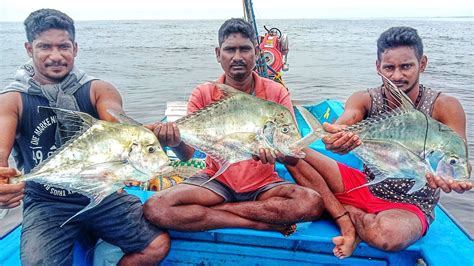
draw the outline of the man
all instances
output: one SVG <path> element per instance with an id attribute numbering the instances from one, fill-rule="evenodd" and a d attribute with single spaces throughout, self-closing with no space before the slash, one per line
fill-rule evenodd
<path id="1" fill-rule="evenodd" d="M 428 176 L 428 185 L 413 194 L 406 194 L 410 187 L 408 180 L 390 179 L 377 184 L 361 188 L 348 193 L 350 189 L 366 183 L 371 176 L 369 172 L 364 173 L 336 162 L 314 151 L 307 151 L 306 161 L 322 176 L 341 203 L 345 206 L 355 226 L 358 236 L 370 245 L 388 251 L 402 250 L 423 236 L 434 219 L 434 209 L 439 199 L 439 188 L 446 192 L 454 191 L 461 193 L 472 188 L 472 184 L 468 182 L 446 181 L 440 177 Z M 393 27 L 382 33 L 377 42 L 377 54 L 376 69 L 408 95 L 418 110 L 447 125 L 465 139 L 466 118 L 463 108 L 458 100 L 443 93 L 438 92 L 419 84 L 420 73 L 424 71 L 427 65 L 427 58 L 423 53 L 422 42 L 415 29 L 407 27 Z M 340 153 L 345 153 L 362 144 L 358 136 L 341 130 L 347 125 L 351 125 L 371 116 L 397 107 L 396 102 L 386 90 L 384 81 L 383 86 L 354 93 L 347 101 L 344 112 L 334 125 L 325 124 L 325 129 L 333 134 L 323 138 L 327 149 Z M 311 182 L 314 177 L 300 174 L 294 178 L 302 182 Z"/>
<path id="2" fill-rule="evenodd" d="M 275 158 L 270 150 L 260 149 L 259 160 L 248 160 L 231 165 L 222 175 L 202 186 L 201 185 L 217 172 L 218 164 L 208 156 L 204 171 L 169 189 L 160 192 L 145 203 L 144 210 L 146 217 L 159 227 L 185 231 L 198 231 L 228 227 L 235 227 L 265 230 L 276 230 L 286 235 L 295 231 L 295 222 L 315 220 L 322 213 L 323 205 L 319 196 L 315 191 L 284 181 L 278 177 L 274 169 Z M 291 101 L 286 88 L 275 82 L 261 78 L 253 71 L 258 50 L 255 33 L 250 24 L 241 19 L 229 19 L 219 29 L 219 46 L 215 49 L 217 60 L 225 72 L 217 81 L 231 86 L 239 90 L 283 105 L 292 111 Z M 151 126 L 163 146 L 170 146 L 180 159 L 185 161 L 191 158 L 194 149 L 181 141 L 178 129 L 174 123 L 158 124 Z M 207 83 L 197 87 L 193 92 L 188 103 L 188 114 L 205 107 L 218 99 L 219 91 L 213 84 Z M 279 157 L 284 163 L 292 159 Z"/>
<path id="3" fill-rule="evenodd" d="M 19 171 L 8 167 L 8 157 L 13 147 L 17 166 L 27 173 L 57 150 L 63 137 L 58 129 L 58 118 L 51 112 L 38 112 L 38 106 L 51 106 L 86 112 L 99 119 L 114 121 L 113 117 L 107 112 L 108 109 L 123 113 L 121 96 L 115 87 L 108 83 L 90 77 L 74 66 L 74 60 L 78 50 L 75 40 L 75 29 L 73 20 L 62 12 L 51 9 L 40 9 L 30 14 L 24 23 L 28 41 L 25 45 L 26 50 L 32 61 L 32 66 L 26 65 L 15 76 L 16 81 L 6 88 L 0 96 L 0 208 L 12 208 L 19 205 L 19 201 L 23 198 L 24 203 L 23 222 L 21 241 L 21 259 L 23 265 L 72 265 L 72 254 L 74 239 L 85 231 L 93 235 L 120 247 L 127 254 L 120 260 L 119 265 L 155 265 L 167 254 L 169 247 L 169 236 L 145 220 L 139 199 L 126 193 L 115 193 L 106 198 L 99 206 L 77 217 L 62 227 L 58 227 L 67 219 L 88 204 L 88 198 L 82 195 L 58 188 L 47 186 L 32 182 L 9 184 L 9 179 L 19 175 Z"/>

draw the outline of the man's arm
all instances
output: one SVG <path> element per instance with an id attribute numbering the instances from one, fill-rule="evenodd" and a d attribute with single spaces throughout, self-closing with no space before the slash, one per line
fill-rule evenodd
<path id="1" fill-rule="evenodd" d="M 451 96 L 444 94 L 440 94 L 434 104 L 432 118 L 448 126 L 461 136 L 466 141 L 466 116 L 463 108 L 459 100 Z M 453 190 L 458 193 L 462 193 L 471 189 L 473 186 L 472 182 L 466 181 L 455 181 L 451 179 L 446 180 L 438 176 L 427 175 L 427 180 L 430 187 L 435 188 L 440 187 L 444 192 L 448 193 Z"/>
<path id="2" fill-rule="evenodd" d="M 371 97 L 367 91 L 358 91 L 349 97 L 345 105 L 345 109 L 343 113 L 334 124 L 323 123 L 323 128 L 328 132 L 333 134 L 327 136 L 322 139 L 326 146 L 326 149 L 341 154 L 345 154 L 361 144 L 361 142 L 358 136 L 351 133 L 342 131 L 346 126 L 351 125 L 363 120 L 369 111 L 371 103 Z"/>
<path id="3" fill-rule="evenodd" d="M 0 94 L 0 209 L 5 208 L 12 208 L 18 206 L 23 196 L 24 183 L 13 184 L 9 184 L 9 179 L 13 177 L 21 175 L 21 174 L 18 170 L 8 167 L 8 158 L 12 149 L 19 119 L 21 99 L 21 95 L 18 93 L 10 92 L 12 93 Z"/>
<path id="4" fill-rule="evenodd" d="M 113 122 L 117 122 L 116 118 L 107 111 L 109 110 L 114 111 L 117 113 L 124 113 L 123 109 L 122 98 L 120 94 L 116 88 L 111 84 L 107 82 L 99 80 L 94 80 L 96 81 L 92 81 L 91 88 L 91 102 L 95 107 L 100 119 L 103 120 Z"/>

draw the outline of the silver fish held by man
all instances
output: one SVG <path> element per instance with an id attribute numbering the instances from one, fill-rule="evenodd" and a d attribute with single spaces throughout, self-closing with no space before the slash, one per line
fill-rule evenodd
<path id="1" fill-rule="evenodd" d="M 311 133 L 307 138 L 302 139 L 292 114 L 286 107 L 276 103 L 258 98 L 252 95 L 242 92 L 224 84 L 214 83 L 223 92 L 220 100 L 213 103 L 204 108 L 177 120 L 175 122 L 180 131 L 181 139 L 187 144 L 205 153 L 220 164 L 220 168 L 210 180 L 222 174 L 231 164 L 242 161 L 252 159 L 252 155 L 258 155 L 257 148 L 266 148 L 280 152 L 285 155 L 301 158 L 306 156 L 301 150 L 316 139 Z M 316 119 L 310 115 L 309 119 Z"/>
<path id="2" fill-rule="evenodd" d="M 90 204 L 65 222 L 61 226 L 68 222 L 74 217 L 96 206 L 106 197 L 124 186 L 123 181 L 127 180 L 148 181 L 152 176 L 162 174 L 172 169 L 169 165 L 169 159 L 153 133 L 132 119 L 123 115 L 115 115 L 121 123 L 114 123 L 95 119 L 86 113 L 46 107 L 39 108 L 52 109 L 60 119 L 67 122 L 66 129 L 76 128 L 78 131 L 57 151 L 46 160 L 39 164 L 28 174 L 18 178 L 18 182 L 25 181 L 32 181 L 65 189 L 85 195 L 91 199 Z"/>
<path id="3" fill-rule="evenodd" d="M 353 150 L 354 154 L 363 161 L 370 172 L 374 175 L 374 179 L 362 186 L 356 187 L 349 191 L 378 183 L 390 178 L 395 179 L 409 179 L 414 181 L 413 186 L 406 193 L 411 194 L 423 188 L 427 184 L 426 177 L 427 173 L 440 176 L 446 179 L 465 180 L 470 178 L 467 146 L 465 140 L 450 128 L 415 109 L 413 104 L 408 96 L 383 75 L 379 74 L 386 82 L 388 91 L 399 104 L 399 107 L 393 110 L 381 113 L 346 128 L 344 130 L 358 135 L 363 144 Z M 321 129 L 319 134 L 324 135 Z"/>

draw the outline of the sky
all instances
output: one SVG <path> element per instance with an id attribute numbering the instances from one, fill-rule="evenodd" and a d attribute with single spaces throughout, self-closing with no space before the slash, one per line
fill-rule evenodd
<path id="1" fill-rule="evenodd" d="M 112 1 L 96 0 L 82 0 L 76 1 L 62 0 L 0 0 L 0 21 L 23 21 L 32 11 L 42 8 L 53 8 L 63 11 L 77 21 L 88 20 L 137 20 L 160 19 L 226 19 L 230 17 L 243 17 L 242 0 L 131 0 L 127 1 L 119 0 Z M 474 16 L 473 0 L 400 0 L 392 1 L 368 0 L 252 0 L 257 19 L 319 18 L 324 19 L 384 18 L 401 17 L 443 17 Z"/>

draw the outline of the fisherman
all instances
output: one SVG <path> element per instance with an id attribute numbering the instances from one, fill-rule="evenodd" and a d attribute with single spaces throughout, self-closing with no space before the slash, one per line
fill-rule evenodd
<path id="1" fill-rule="evenodd" d="M 19 205 L 22 198 L 24 203 L 21 243 L 21 257 L 22 265 L 71 265 L 74 240 L 85 233 L 95 236 L 120 247 L 127 254 L 120 259 L 119 265 L 155 265 L 166 256 L 170 245 L 169 235 L 151 224 L 144 218 L 142 206 L 139 199 L 125 192 L 112 194 L 94 209 L 82 214 L 63 226 L 59 227 L 65 221 L 88 204 L 89 199 L 85 196 L 62 189 L 30 182 L 9 185 L 9 180 L 21 174 L 18 170 L 8 167 L 8 158 L 12 149 L 18 167 L 26 174 L 56 151 L 61 144 L 61 137 L 57 129 L 61 119 L 50 112 L 38 111 L 38 106 L 49 106 L 85 112 L 97 118 L 109 121 L 116 121 L 106 110 L 111 110 L 122 114 L 122 99 L 117 89 L 109 83 L 90 77 L 73 65 L 78 49 L 75 39 L 75 29 L 73 20 L 62 12 L 51 9 L 41 9 L 31 13 L 24 23 L 28 41 L 24 45 L 32 61 L 21 68 L 15 76 L 15 82 L 6 87 L 0 97 L 0 208 L 13 208 Z"/>
<path id="2" fill-rule="evenodd" d="M 429 225 L 434 219 L 434 209 L 439 200 L 439 188 L 448 193 L 453 190 L 459 193 L 472 189 L 472 183 L 468 181 L 455 181 L 446 177 L 427 175 L 428 182 L 424 188 L 412 194 L 406 194 L 413 184 L 408 179 L 388 179 L 380 183 L 347 192 L 351 189 L 364 184 L 373 177 L 368 170 L 362 172 L 339 163 L 314 151 L 307 150 L 306 163 L 311 165 L 313 169 L 305 169 L 312 174 L 300 172 L 293 175 L 295 179 L 314 188 L 317 182 L 324 179 L 337 198 L 345 207 L 356 228 L 358 236 L 369 245 L 388 251 L 402 250 L 426 234 Z M 415 29 L 408 27 L 393 27 L 382 33 L 377 42 L 376 70 L 386 77 L 406 94 L 414 104 L 415 108 L 436 120 L 448 126 L 466 140 L 466 116 L 460 103 L 456 98 L 426 87 L 419 83 L 420 73 L 424 72 L 427 65 L 427 58 L 423 53 L 422 41 Z M 397 101 L 387 92 L 385 80 L 382 85 L 378 87 L 356 92 L 347 100 L 344 112 L 334 124 L 323 124 L 325 130 L 332 133 L 323 139 L 327 149 L 342 154 L 347 153 L 362 143 L 359 137 L 352 133 L 342 131 L 345 127 L 382 112 L 392 110 L 398 106 Z M 336 245 L 343 245 L 344 238 L 335 239 Z M 345 256 L 348 251 L 339 250 L 340 256 Z"/>
<path id="3" fill-rule="evenodd" d="M 296 222 L 313 220 L 319 217 L 323 209 L 323 205 L 320 196 L 314 191 L 283 180 L 277 174 L 274 169 L 275 160 L 290 164 L 294 159 L 277 154 L 267 149 L 261 148 L 258 158 L 233 164 L 224 173 L 213 180 L 208 181 L 217 171 L 219 167 L 218 163 L 209 157 L 206 158 L 206 168 L 201 172 L 187 179 L 183 182 L 169 189 L 161 191 L 147 201 L 144 206 L 145 216 L 159 227 L 185 231 L 199 231 L 219 228 L 232 227 L 248 228 L 262 230 L 276 230 L 287 236 L 294 231 Z M 280 104 L 294 112 L 287 89 L 280 84 L 260 77 L 253 71 L 259 50 L 256 41 L 256 35 L 251 25 L 242 19 L 229 19 L 223 23 L 218 32 L 219 46 L 215 48 L 216 57 L 224 72 L 217 81 L 231 86 L 243 92 Z M 163 146 L 168 146 L 173 150 L 180 160 L 185 161 L 192 157 L 194 149 L 181 141 L 179 130 L 175 123 L 157 123 L 151 126 Z M 220 91 L 214 84 L 206 83 L 199 86 L 193 91 L 188 103 L 188 113 L 193 113 L 207 106 L 220 98 Z"/>

